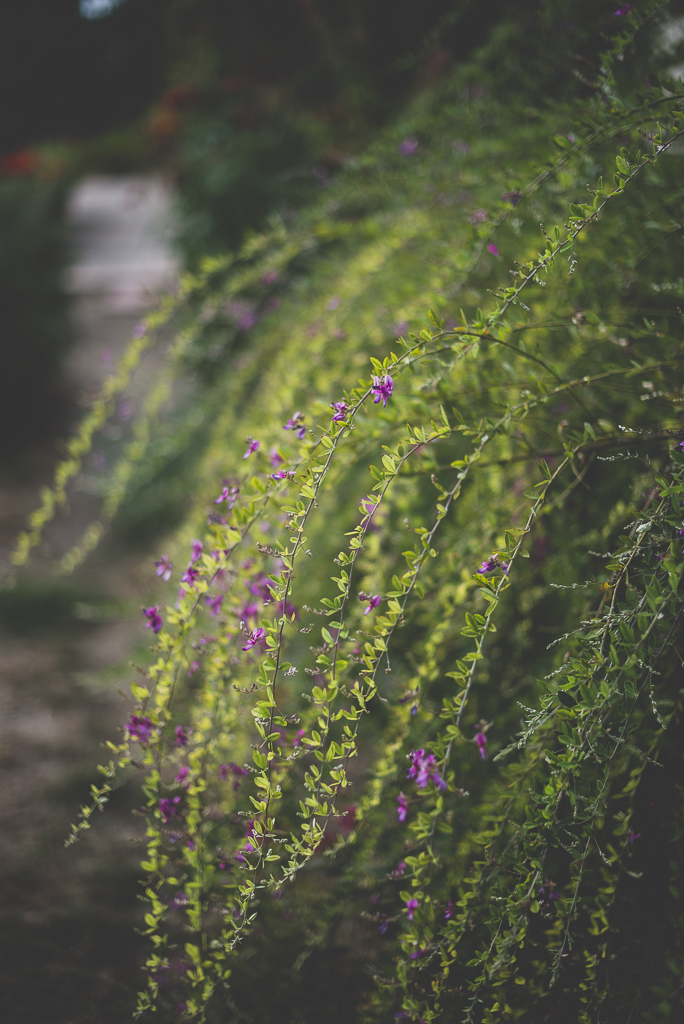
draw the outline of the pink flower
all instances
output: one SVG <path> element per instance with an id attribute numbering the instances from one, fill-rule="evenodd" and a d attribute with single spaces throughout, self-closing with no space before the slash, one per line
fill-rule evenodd
<path id="1" fill-rule="evenodd" d="M 454 907 L 453 903 L 450 899 L 447 904 L 444 916 L 447 921 L 452 917 L 454 911 Z"/>
<path id="2" fill-rule="evenodd" d="M 169 580 L 172 572 L 173 566 L 167 555 L 164 555 L 153 563 L 156 567 L 156 575 L 165 581 Z"/>
<path id="3" fill-rule="evenodd" d="M 259 627 L 250 634 L 246 644 L 242 649 L 243 651 L 247 651 L 254 647 L 258 643 L 265 642 L 266 632 L 263 627 Z"/>
<path id="4" fill-rule="evenodd" d="M 163 621 L 159 614 L 159 606 L 152 606 L 149 608 L 143 608 L 143 614 L 147 617 L 148 621 L 145 626 L 146 629 L 151 628 L 155 634 L 159 633 L 163 626 Z"/>
<path id="5" fill-rule="evenodd" d="M 364 611 L 364 616 L 368 614 L 372 610 L 376 608 L 380 605 L 382 599 L 380 595 L 376 595 L 372 596 L 361 593 L 358 598 L 363 601 L 368 600 L 369 604 Z"/>
<path id="6" fill-rule="evenodd" d="M 296 735 L 292 742 L 293 747 L 299 746 L 303 737 L 305 734 L 305 729 L 299 729 Z"/>
<path id="7" fill-rule="evenodd" d="M 398 808 L 397 806 L 398 819 L 400 823 L 404 823 L 407 817 L 408 805 L 408 799 L 402 792 L 397 796 L 397 800 Z"/>
<path id="8" fill-rule="evenodd" d="M 277 466 L 285 461 L 278 451 L 276 447 L 272 447 L 270 451 L 270 458 L 273 468 L 277 468 Z"/>
<path id="9" fill-rule="evenodd" d="M 174 782 L 181 785 L 185 784 L 189 773 L 189 769 L 185 766 L 183 766 L 175 777 Z"/>
<path id="10" fill-rule="evenodd" d="M 478 732 L 475 737 L 475 741 L 478 747 L 481 756 L 484 761 L 486 758 L 486 752 L 487 740 L 486 735 L 482 732 Z"/>
<path id="11" fill-rule="evenodd" d="M 249 457 L 253 452 L 257 451 L 260 447 L 260 442 L 250 437 L 248 439 L 248 447 L 246 452 L 243 456 L 243 460 Z"/>
<path id="12" fill-rule="evenodd" d="M 335 296 L 329 300 L 326 307 L 328 311 L 332 311 L 336 310 L 339 306 L 341 302 L 341 298 Z"/>
<path id="13" fill-rule="evenodd" d="M 191 543 L 191 553 L 190 566 L 200 558 L 203 551 L 203 545 L 201 541 L 197 540 L 193 540 Z"/>
<path id="14" fill-rule="evenodd" d="M 487 246 L 488 251 L 494 256 L 497 257 L 500 255 L 499 251 L 497 247 L 494 243 L 489 243 Z"/>

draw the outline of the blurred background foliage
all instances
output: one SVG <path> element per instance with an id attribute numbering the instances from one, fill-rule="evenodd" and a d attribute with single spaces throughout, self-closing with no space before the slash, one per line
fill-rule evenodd
<path id="1" fill-rule="evenodd" d="M 2 74 L 28 97 L 23 116 L 3 120 L 0 285 L 9 294 L 3 353 L 11 386 L 7 437 L 15 454 L 36 412 L 25 396 L 54 391 L 69 332 L 59 280 L 69 255 L 60 214 L 69 185 L 83 173 L 160 170 L 174 180 L 180 211 L 178 243 L 189 271 L 148 332 L 174 338 L 154 384 L 121 438 L 100 443 L 114 469 L 88 470 L 88 488 L 102 500 L 98 531 L 53 555 L 64 572 L 80 565 L 104 532 L 105 552 L 167 550 L 179 565 L 193 536 L 201 536 L 223 479 L 250 488 L 242 466 L 245 436 L 261 438 L 264 475 L 271 445 L 295 457 L 282 423 L 300 407 L 310 424 L 328 422 L 328 406 L 407 336 L 425 328 L 428 307 L 452 330 L 510 282 L 510 268 L 533 258 L 544 242 L 538 226 L 564 225 L 569 204 L 587 201 L 586 184 L 613 173 L 616 153 L 645 146 L 637 128 L 653 131 L 656 118 L 642 111 L 664 70 L 682 60 L 681 44 L 664 46 L 663 21 L 646 24 L 615 68 L 612 91 L 601 89 L 600 56 L 624 27 L 612 4 L 576 3 L 425 3 L 399 13 L 390 3 L 317 2 L 238 4 L 126 0 L 104 17 L 82 17 L 76 4 L 44 3 L 45 44 L 38 45 L 26 12 L 23 47 L 7 47 Z M 477 601 L 472 574 L 521 515 L 524 491 L 536 482 L 538 454 L 557 459 L 564 439 L 581 435 L 586 420 L 610 438 L 626 423 L 634 430 L 678 430 L 681 393 L 681 148 L 665 157 L 577 243 L 578 270 L 556 265 L 519 320 L 526 356 L 482 345 L 476 357 L 452 369 L 436 358 L 398 380 L 393 403 L 362 414 L 307 535 L 313 552 L 295 598 L 303 616 L 325 596 L 341 536 L 358 521 L 358 500 L 369 489 L 368 465 L 412 423 L 457 410 L 473 425 L 557 376 L 565 382 L 612 368 L 636 373 L 538 409 L 495 448 L 447 526 L 421 602 L 410 612 L 365 731 L 351 800 L 362 823 L 356 844 L 316 860 L 279 901 L 265 896 L 230 983 L 209 1012 L 216 1021 L 392 1020 L 403 1011 L 390 985 L 401 934 L 398 865 L 406 854 L 406 831 L 396 824 L 396 793 L 405 788 L 404 755 L 431 739 L 448 686 L 444 674 L 470 646 L 459 631 Z M 671 469 L 667 443 L 647 450 L 651 463 L 585 458 L 565 496 L 544 514 L 501 614 L 465 727 L 490 720 L 489 755 L 503 748 L 520 727 L 520 703 L 539 707 L 538 679 L 560 667 L 566 650 L 547 645 L 597 607 L 610 576 L 601 558 L 653 489 L 653 471 Z M 673 716 L 664 740 L 645 713 L 633 742 L 659 744 L 668 782 L 662 788 L 649 762 L 628 819 L 620 798 L 631 764 L 619 763 L 611 798 L 623 816 L 605 827 L 614 844 L 630 820 L 645 833 L 643 845 L 627 849 L 608 950 L 613 980 L 601 1020 L 674 1020 L 681 1009 L 681 857 L 664 857 L 681 831 L 678 661 L 675 654 L 663 669 L 662 713 Z M 452 480 L 451 463 L 470 449 L 456 434 L 418 456 L 414 474 L 400 480 L 378 533 L 369 533 L 357 587 L 378 592 L 389 586 L 410 529 L 428 525 L 436 497 L 430 476 Z M 451 809 L 455 830 L 437 883 L 443 903 L 483 844 L 477 832 L 515 777 L 462 743 L 451 765 L 471 795 Z M 584 1013 L 582 963 L 571 965 L 561 994 L 544 986 L 544 951 L 555 926 L 550 905 L 518 965 L 528 989 L 503 972 L 504 1010 L 488 1019 L 574 1022 Z M 111 953 L 123 980 L 106 986 L 71 975 L 57 1003 L 33 1003 L 25 985 L 13 990 L 18 1020 L 127 1020 L 140 971 L 122 953 L 119 920 Z M 2 594 L 0 624 L 10 636 L 44 620 L 50 629 L 82 628 L 85 584 L 77 575 L 74 590 L 20 589 Z M 214 753 L 241 763 L 249 741 L 249 708 L 242 704 Z M 210 791 L 207 805 L 222 811 L 211 841 L 236 844 L 238 797 Z M 173 713 L 199 728 L 204 669 L 179 686 Z M 176 975 L 160 990 L 162 1019 L 176 1020 L 184 991 Z M 382 757 L 388 758 L 384 803 L 362 812 Z M 289 712 L 307 716 L 303 670 L 283 697 Z M 283 803 L 283 821 L 297 827 L 298 766 Z M 552 867 L 559 887 L 570 880 L 570 859 L 559 848 Z M 465 1012 L 459 981 L 446 996 L 451 1020 Z M 171 937 L 187 939 L 182 910 L 169 908 Z M 306 638 L 296 638 L 293 661 L 314 666 Z M 270 545 L 281 529 L 274 514 L 258 540 Z M 484 932 L 475 926 L 462 942 L 473 956 Z M 427 970 L 411 990 L 419 1001 L 432 980 Z M 419 713 L 398 701 L 419 686 Z M 247 686 L 252 669 L 236 667 L 235 679 Z M 597 892 L 605 881 L 597 865 L 590 883 Z M 670 3 L 662 17 L 682 16 L 681 4 Z M 654 926 L 646 948 L 643 920 Z M 592 142 L 592 130 L 615 122 Z M 346 831 L 338 824 L 328 848 Z M 525 790 L 514 807 L 524 815 Z"/>

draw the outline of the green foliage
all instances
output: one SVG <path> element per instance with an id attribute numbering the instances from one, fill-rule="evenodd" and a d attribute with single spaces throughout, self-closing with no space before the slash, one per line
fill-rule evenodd
<path id="1" fill-rule="evenodd" d="M 682 453 L 681 242 L 682 89 L 674 82 L 641 84 L 660 6 L 643 4 L 617 25 L 586 95 L 530 107 L 499 91 L 478 96 L 470 77 L 500 52 L 500 38 L 358 160 L 289 228 L 277 219 L 233 257 L 207 260 L 160 309 L 86 423 L 14 557 L 22 565 L 80 469 L 80 460 L 157 329 L 176 328 L 167 361 L 105 490 L 101 517 L 57 568 L 73 569 L 111 523 L 191 445 L 195 456 L 187 520 L 168 550 L 182 564 L 196 535 L 179 593 L 146 610 L 148 625 L 159 629 L 146 677 L 131 685 L 137 709 L 72 837 L 89 824 L 121 768 L 138 767 L 146 799 L 145 922 L 152 950 L 138 1014 L 183 1002 L 185 1019 L 314 1020 L 328 1007 L 305 997 L 293 1006 L 280 1005 L 272 956 L 298 971 L 313 951 L 333 949 L 332 933 L 348 921 L 373 979 L 359 986 L 356 1017 L 367 1021 L 605 1021 L 675 1019 L 681 1004 L 681 856 L 663 860 L 662 846 L 681 836 Z M 656 900 L 653 947 L 646 947 L 639 921 L 649 903 L 645 890 Z M 272 894 L 298 909 L 294 925 L 281 923 Z"/>
<path id="2" fill-rule="evenodd" d="M 4 460 L 24 452 L 26 445 L 44 430 L 51 411 L 59 410 L 60 402 L 54 383 L 63 353 L 70 339 L 62 287 L 68 255 L 63 224 L 63 209 L 67 183 L 57 160 L 48 152 L 25 151 L 5 159 L 0 166 L 0 325 L 3 344 L 0 349 L 0 372 L 6 390 L 0 413 L 0 457 Z"/>

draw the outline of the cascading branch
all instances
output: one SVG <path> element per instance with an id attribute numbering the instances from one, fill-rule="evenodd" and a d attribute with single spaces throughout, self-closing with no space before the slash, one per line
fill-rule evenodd
<path id="1" fill-rule="evenodd" d="M 640 99 L 621 100 L 610 70 L 631 39 L 631 27 L 605 57 L 600 104 L 573 107 L 575 133 L 549 169 L 521 164 L 533 184 L 498 180 L 491 209 L 451 215 L 445 122 L 435 122 L 436 158 L 407 166 L 428 142 L 398 148 L 405 205 L 357 224 L 334 219 L 343 193 L 289 234 L 282 227 L 253 241 L 234 264 L 216 264 L 183 285 L 164 316 L 187 314 L 167 377 L 149 403 L 155 417 L 173 380 L 216 327 L 222 304 L 258 294 L 291 272 L 292 292 L 215 385 L 208 441 L 197 472 L 196 513 L 174 547 L 155 561 L 157 577 L 174 590 L 143 609 L 142 622 L 155 641 L 146 679 L 131 685 L 135 708 L 71 839 L 88 826 L 122 769 L 138 768 L 146 797 L 145 924 L 152 948 L 138 1014 L 160 1009 L 188 1020 L 239 1019 L 231 987 L 247 950 L 258 950 L 280 904 L 315 892 L 316 877 L 326 877 L 326 900 L 353 920 L 376 987 L 359 997 L 359 1017 L 369 1021 L 619 1020 L 626 1006 L 652 1021 L 675 1007 L 684 966 L 672 950 L 680 897 L 659 912 L 669 923 L 628 983 L 615 970 L 639 941 L 629 908 L 642 906 L 634 884 L 649 870 L 649 834 L 679 827 L 665 806 L 648 815 L 649 772 L 673 754 L 682 707 L 679 684 L 684 465 L 680 446 L 684 369 L 678 308 L 681 96 L 657 86 Z M 110 518 L 144 455 L 139 435 L 111 487 Z M 615 136 L 621 139 L 614 188 L 599 178 Z M 303 931 L 316 937 L 314 913 L 302 898 Z M 498 259 L 516 267 L 512 284 L 500 284 Z M 419 333 L 408 327 L 428 305 L 436 310 Z M 535 249 L 540 215 L 550 227 L 541 254 Z M 474 163 L 463 170 L 459 188 L 477 187 Z M 389 305 L 398 342 L 378 326 Z M 484 104 L 468 123 L 477 149 Z M 590 202 L 577 201 L 592 159 Z M 371 347 L 370 376 L 351 386 Z M 428 175 L 435 175 L 430 209 L 421 204 Z M 293 276 L 307 256 L 313 284 Z M 677 892 L 684 866 L 678 858 L 669 869 Z M 40 538 L 37 520 L 16 561 Z M 448 259 L 452 228 L 463 251 Z M 342 269 L 330 282 L 334 252 Z"/>

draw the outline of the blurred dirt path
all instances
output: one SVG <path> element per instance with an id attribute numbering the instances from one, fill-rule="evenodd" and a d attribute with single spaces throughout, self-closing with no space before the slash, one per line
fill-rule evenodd
<path id="1" fill-rule="evenodd" d="M 137 828 L 129 804 L 139 797 L 132 786 L 116 792 L 109 812 L 100 817 L 77 847 L 64 851 L 63 840 L 96 775 L 95 765 L 105 757 L 101 740 L 115 736 L 129 705 L 119 689 L 131 679 L 127 659 L 142 639 L 139 621 L 119 609 L 141 604 L 145 584 L 138 567 L 139 555 L 118 551 L 116 558 L 98 560 L 97 588 L 105 600 L 93 606 L 82 599 L 83 581 L 55 581 L 40 553 L 15 591 L 0 594 L 0 994 L 1 1019 L 9 1024 L 113 1024 L 130 1019 L 133 994 L 141 979 L 137 966 L 139 945 L 132 931 L 142 905 L 137 901 L 136 862 L 140 851 L 130 840 Z M 171 194 L 158 177 L 88 178 L 74 188 L 68 212 L 76 256 L 66 284 L 73 298 L 74 343 L 65 368 L 66 386 L 84 408 L 127 345 L 135 324 L 179 271 L 169 243 Z M 12 542 L 51 476 L 56 458 L 55 445 L 48 444 L 32 455 L 24 477 L 0 480 L 0 563 L 6 564 Z M 51 531 L 61 547 L 80 534 L 95 510 L 95 499 L 86 493 L 72 502 L 71 516 L 58 519 Z"/>

